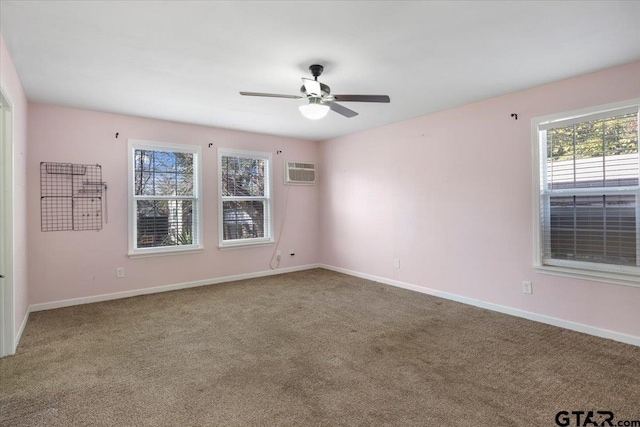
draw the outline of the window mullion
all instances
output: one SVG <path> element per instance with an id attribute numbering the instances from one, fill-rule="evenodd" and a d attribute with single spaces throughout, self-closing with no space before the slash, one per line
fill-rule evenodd
<path id="1" fill-rule="evenodd" d="M 636 224 L 636 266 L 640 266 L 640 207 L 640 191 L 637 191 L 636 194 L 635 218 Z M 636 114 L 636 121 L 637 125 L 636 134 L 636 140 L 640 145 L 640 110 Z M 640 161 L 638 161 L 636 172 L 640 178 Z M 635 154 L 640 158 L 640 153 Z"/>
<path id="2" fill-rule="evenodd" d="M 563 195 L 567 196 L 592 195 L 615 195 L 636 194 L 640 189 L 637 185 L 630 187 L 602 187 L 580 188 L 576 188 L 560 189 L 544 191 L 541 193 L 544 194 L 554 196 L 559 196 Z"/>
<path id="3" fill-rule="evenodd" d="M 573 196 L 573 256 L 576 257 L 578 256 L 578 203 L 575 196 Z"/>
<path id="4" fill-rule="evenodd" d="M 245 201 L 264 200 L 268 200 L 268 197 L 262 196 L 241 196 L 243 197 L 235 196 L 221 196 L 222 201 Z"/>
<path id="5" fill-rule="evenodd" d="M 542 239 L 543 245 L 543 252 L 542 259 L 551 258 L 551 244 L 550 240 L 551 228 L 550 202 L 550 196 L 546 195 L 544 196 L 543 213 L 543 235 Z"/>
<path id="6" fill-rule="evenodd" d="M 635 207 L 635 214 L 636 236 L 636 266 L 640 266 L 640 238 L 637 237 L 640 236 L 640 191 L 637 191 L 635 199 L 636 202 Z"/>
<path id="7" fill-rule="evenodd" d="M 576 182 L 577 178 L 576 165 L 577 150 L 576 137 L 576 125 L 573 125 L 573 131 L 572 135 L 573 139 L 573 188 L 576 188 Z"/>
<path id="8" fill-rule="evenodd" d="M 133 196 L 135 200 L 197 200 L 199 199 L 195 196 L 171 196 L 151 195 L 135 195 Z"/>

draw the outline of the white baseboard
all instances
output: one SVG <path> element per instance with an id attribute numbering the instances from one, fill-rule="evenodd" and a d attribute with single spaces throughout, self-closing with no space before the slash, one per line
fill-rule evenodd
<path id="1" fill-rule="evenodd" d="M 320 264 L 319 267 L 329 270 L 365 279 L 430 295 L 466 304 L 514 316 L 595 336 L 609 339 L 640 347 L 640 337 L 603 329 L 579 323 L 547 316 L 488 302 L 436 290 L 399 281 L 323 264 Z"/>
<path id="2" fill-rule="evenodd" d="M 64 300 L 35 304 L 29 307 L 30 312 L 42 311 L 78 305 L 112 300 L 176 290 L 216 284 L 228 282 L 281 274 L 311 269 L 320 267 L 319 263 L 306 265 L 265 271 L 202 280 L 140 289 L 128 291 Z"/>
<path id="3" fill-rule="evenodd" d="M 19 344 L 19 342 L 22 336 L 28 320 L 30 312 L 31 312 L 31 306 L 28 306 L 24 317 L 15 339 L 14 344 L 13 354 L 14 354 Z"/>

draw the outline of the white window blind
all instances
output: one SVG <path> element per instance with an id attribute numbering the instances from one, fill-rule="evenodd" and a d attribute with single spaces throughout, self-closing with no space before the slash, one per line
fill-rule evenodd
<path id="1" fill-rule="evenodd" d="M 543 265 L 559 266 L 608 271 L 638 273 L 640 264 L 638 232 L 640 223 L 638 206 L 640 167 L 638 153 L 638 107 L 634 106 L 539 124 L 540 172 L 540 201 L 541 257 Z"/>
<path id="2" fill-rule="evenodd" d="M 219 224 L 220 232 L 220 247 L 267 243 L 272 241 L 271 198 L 271 153 L 254 152 L 235 150 L 219 149 L 220 206 Z"/>

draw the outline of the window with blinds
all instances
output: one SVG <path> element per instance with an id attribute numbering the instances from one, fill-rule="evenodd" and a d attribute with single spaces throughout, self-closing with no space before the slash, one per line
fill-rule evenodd
<path id="1" fill-rule="evenodd" d="M 640 242 L 638 238 L 640 222 L 639 195 L 640 168 L 638 150 L 638 105 L 540 123 L 537 127 L 540 156 L 540 210 L 539 214 L 540 234 L 539 248 L 541 265 L 638 274 Z"/>
<path id="2" fill-rule="evenodd" d="M 200 248 L 200 235 L 198 159 L 200 151 L 200 147 L 154 142 L 129 140 L 130 227 L 130 255 L 137 255 L 189 250 Z"/>
<path id="3" fill-rule="evenodd" d="M 221 247 L 268 243 L 272 241 L 271 212 L 271 153 L 266 153 L 224 149 L 220 149 L 218 153 L 220 195 L 219 210 L 219 243 Z"/>

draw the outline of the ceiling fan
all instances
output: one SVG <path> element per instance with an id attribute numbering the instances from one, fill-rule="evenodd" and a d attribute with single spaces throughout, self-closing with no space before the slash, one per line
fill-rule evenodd
<path id="1" fill-rule="evenodd" d="M 323 73 L 324 66 L 315 64 L 308 67 L 315 79 L 302 78 L 303 85 L 300 89 L 301 95 L 292 95 L 251 92 L 240 92 L 241 95 L 248 96 L 271 97 L 280 98 L 301 99 L 306 98 L 308 103 L 300 106 L 299 108 L 304 117 L 315 120 L 326 116 L 329 110 L 331 110 L 348 118 L 355 117 L 358 113 L 336 102 L 365 102 L 390 103 L 390 98 L 386 95 L 331 95 L 329 86 L 317 81 L 317 78 Z"/>

